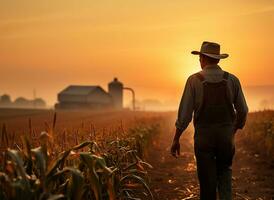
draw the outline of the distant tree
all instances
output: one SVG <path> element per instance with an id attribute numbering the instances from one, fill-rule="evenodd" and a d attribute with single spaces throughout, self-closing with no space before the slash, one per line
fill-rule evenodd
<path id="1" fill-rule="evenodd" d="M 33 100 L 33 103 L 34 107 L 41 108 L 45 108 L 46 106 L 46 102 L 41 98 L 35 98 L 37 99 Z"/>
<path id="2" fill-rule="evenodd" d="M 1 96 L 0 101 L 0 106 L 7 107 L 5 106 L 10 106 L 12 104 L 10 96 L 6 94 L 5 94 Z"/>
<path id="3" fill-rule="evenodd" d="M 46 102 L 41 98 L 37 98 L 33 100 L 29 100 L 23 97 L 20 97 L 16 98 L 14 102 L 12 102 L 10 96 L 5 94 L 6 95 L 0 96 L 0 107 L 6 107 L 29 108 L 45 108 L 46 106 Z"/>
<path id="4" fill-rule="evenodd" d="M 14 106 L 17 107 L 29 107 L 30 105 L 30 101 L 23 97 L 18 97 L 14 102 Z"/>

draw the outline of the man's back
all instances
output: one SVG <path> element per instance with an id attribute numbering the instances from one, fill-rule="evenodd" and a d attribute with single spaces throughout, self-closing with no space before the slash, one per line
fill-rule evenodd
<path id="1" fill-rule="evenodd" d="M 202 105 L 203 101 L 203 84 L 199 78 L 196 73 L 189 77 L 185 86 L 184 93 L 181 100 L 178 113 L 178 117 L 176 123 L 176 127 L 182 130 L 184 130 L 192 119 L 192 113 L 194 110 L 194 117 L 197 117 Z M 229 74 L 227 79 L 227 83 L 230 101 L 232 102 L 234 107 L 236 111 L 236 117 L 235 126 L 237 129 L 243 127 L 246 119 L 246 114 L 248 110 L 247 106 L 241 87 L 240 83 L 237 77 L 230 73 Z M 204 77 L 205 81 L 214 83 L 219 82 L 223 80 L 224 71 L 217 65 L 210 65 L 205 68 L 201 71 L 199 73 Z"/>
<path id="2" fill-rule="evenodd" d="M 202 90 L 203 94 L 202 95 L 203 99 L 202 100 L 202 104 L 199 109 L 194 119 L 194 123 L 195 127 L 200 126 L 212 126 L 218 124 L 233 124 L 235 119 L 235 113 L 233 104 L 231 99 L 232 99 L 230 95 L 231 93 L 228 87 L 228 82 L 229 74 L 228 72 L 224 72 L 221 80 L 217 82 L 211 82 L 205 79 L 204 75 L 197 73 L 196 75 L 202 83 Z"/>

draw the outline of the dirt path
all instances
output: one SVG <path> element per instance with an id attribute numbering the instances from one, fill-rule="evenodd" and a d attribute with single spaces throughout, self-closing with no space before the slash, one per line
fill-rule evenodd
<path id="1" fill-rule="evenodd" d="M 152 177 L 151 184 L 155 199 L 160 200 L 167 200 L 198 199 L 199 190 L 193 148 L 193 131 L 189 130 L 181 137 L 181 156 L 176 159 L 171 156 L 169 152 L 170 145 L 173 137 L 174 127 L 174 117 L 172 117 L 163 125 L 160 136 L 154 140 L 148 154 L 148 160 L 154 167 L 154 169 L 150 171 Z M 273 162 L 272 164 L 263 159 L 258 152 L 253 152 L 247 149 L 238 138 L 236 140 L 236 153 L 233 166 L 233 191 L 234 199 L 238 200 L 242 199 L 246 200 L 251 199 L 264 200 L 269 200 L 274 199 L 274 183 Z"/>

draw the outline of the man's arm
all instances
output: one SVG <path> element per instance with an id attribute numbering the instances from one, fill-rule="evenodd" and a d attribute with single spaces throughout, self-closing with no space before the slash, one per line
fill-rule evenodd
<path id="1" fill-rule="evenodd" d="M 192 115 L 194 107 L 193 89 L 192 88 L 191 84 L 191 80 L 189 77 L 184 88 L 183 96 L 182 96 L 178 112 L 178 116 L 175 124 L 176 128 L 176 130 L 175 134 L 171 148 L 171 154 L 175 157 L 177 157 L 177 155 L 180 155 L 180 145 L 179 140 L 181 135 L 191 121 L 192 119 Z"/>
<path id="2" fill-rule="evenodd" d="M 191 78 L 193 77 L 189 77 L 186 83 L 184 90 L 179 107 L 178 114 L 178 116 L 175 124 L 176 128 L 175 137 L 174 135 L 174 140 L 178 140 L 179 142 L 179 139 L 184 130 L 187 128 L 192 119 L 192 115 L 194 108 L 194 100 L 193 89 L 191 83 Z"/>
<path id="3" fill-rule="evenodd" d="M 235 130 L 236 131 L 237 129 L 241 129 L 244 127 L 246 120 L 248 111 L 248 107 L 244 96 L 240 82 L 236 77 L 236 90 L 235 94 L 234 105 L 236 112 Z"/>

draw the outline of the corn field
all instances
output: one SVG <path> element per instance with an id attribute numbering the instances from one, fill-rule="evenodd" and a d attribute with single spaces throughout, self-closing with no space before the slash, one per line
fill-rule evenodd
<path id="1" fill-rule="evenodd" d="M 265 111 L 250 113 L 248 116 L 247 122 L 245 127 L 242 133 L 242 138 L 247 144 L 251 144 L 255 150 L 259 150 L 261 154 L 264 154 L 269 158 L 273 160 L 274 158 L 274 111 L 269 111 Z"/>
<path id="2" fill-rule="evenodd" d="M 28 123 L 29 134 L 22 134 L 19 138 L 13 133 L 8 133 L 7 125 L 3 124 L 1 132 L 0 179 L 0 199 L 38 199 L 44 200 L 69 199 L 114 200 L 118 199 L 125 200 L 141 200 L 143 199 L 150 200 L 154 199 L 149 186 L 150 181 L 147 169 L 152 167 L 150 164 L 144 161 L 145 150 L 153 134 L 157 134 L 159 124 L 152 124 L 143 126 L 139 125 L 125 131 L 121 122 L 120 128 L 110 131 L 103 130 L 103 133 L 98 133 L 93 125 L 90 125 L 88 132 L 85 128 L 74 130 L 74 134 L 70 134 L 66 131 L 60 132 L 56 131 L 57 114 L 55 113 L 51 124 L 45 122 L 45 131 L 38 133 L 33 130 L 31 118 Z"/>

